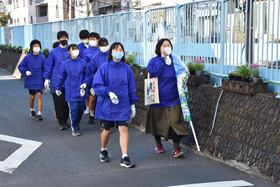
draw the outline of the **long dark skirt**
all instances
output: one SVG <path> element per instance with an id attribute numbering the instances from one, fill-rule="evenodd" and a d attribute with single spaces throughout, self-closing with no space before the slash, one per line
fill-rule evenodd
<path id="1" fill-rule="evenodd" d="M 182 112 L 181 105 L 176 105 L 176 106 L 161 108 L 149 108 L 149 109 L 146 126 L 145 133 L 153 135 L 158 135 L 162 136 L 166 140 L 171 139 L 169 131 L 170 127 L 179 135 L 183 137 L 188 135 L 188 132 L 181 120 L 182 114 Z"/>

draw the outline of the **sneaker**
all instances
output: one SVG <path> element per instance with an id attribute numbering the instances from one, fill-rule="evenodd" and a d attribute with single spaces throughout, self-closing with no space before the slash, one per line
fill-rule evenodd
<path id="1" fill-rule="evenodd" d="M 164 153 L 164 148 L 163 150 L 162 144 L 157 144 L 155 149 L 156 153 Z"/>
<path id="2" fill-rule="evenodd" d="M 66 121 L 65 124 L 66 128 L 70 128 L 70 126 Z"/>
<path id="3" fill-rule="evenodd" d="M 74 130 L 72 133 L 72 136 L 80 136 L 80 134 L 78 130 Z"/>
<path id="4" fill-rule="evenodd" d="M 176 158 L 179 158 L 183 156 L 185 154 L 181 151 L 181 147 L 176 148 L 173 152 L 173 156 Z"/>
<path id="5" fill-rule="evenodd" d="M 42 121 L 43 119 L 44 118 L 40 115 L 36 116 L 38 117 L 38 121 Z"/>
<path id="6" fill-rule="evenodd" d="M 103 162 L 109 162 L 110 160 L 108 156 L 108 152 L 105 150 L 104 150 L 100 152 L 100 161 Z"/>
<path id="7" fill-rule="evenodd" d="M 56 111 L 54 111 L 55 120 L 58 122 L 57 116 L 56 115 Z"/>
<path id="8" fill-rule="evenodd" d="M 104 125 L 101 121 L 100 126 L 100 130 L 103 131 L 104 129 Z"/>
<path id="9" fill-rule="evenodd" d="M 96 119 L 92 116 L 90 116 L 89 119 L 88 124 L 94 124 L 94 119 Z"/>
<path id="10" fill-rule="evenodd" d="M 90 112 L 89 108 L 87 108 L 84 113 L 85 115 L 89 115 L 90 113 Z"/>
<path id="11" fill-rule="evenodd" d="M 67 128 L 68 127 L 64 124 L 61 124 L 60 126 L 60 130 L 66 130 Z"/>
<path id="12" fill-rule="evenodd" d="M 31 118 L 36 118 L 36 114 L 35 111 L 31 111 L 30 114 Z"/>
<path id="13" fill-rule="evenodd" d="M 129 157 L 125 157 L 122 159 L 121 160 L 120 166 L 126 167 L 127 168 L 131 168 L 136 166 L 131 162 L 130 163 L 130 158 Z"/>

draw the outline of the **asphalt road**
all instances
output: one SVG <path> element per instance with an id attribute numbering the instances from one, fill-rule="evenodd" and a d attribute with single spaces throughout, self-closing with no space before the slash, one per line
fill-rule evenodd
<path id="1" fill-rule="evenodd" d="M 130 139 L 129 154 L 132 161 L 136 163 L 136 168 L 128 169 L 120 167 L 120 161 L 121 153 L 118 141 L 119 135 L 116 128 L 109 141 L 108 150 L 111 162 L 102 164 L 99 160 L 100 144 L 100 130 L 98 124 L 90 125 L 87 124 L 88 116 L 83 116 L 81 124 L 81 130 L 82 136 L 78 137 L 73 137 L 70 130 L 60 131 L 57 123 L 54 119 L 53 113 L 54 109 L 52 98 L 50 94 L 43 96 L 43 109 L 42 114 L 45 120 L 39 121 L 31 118 L 29 114 L 30 111 L 28 102 L 29 98 L 28 90 L 24 89 L 23 84 L 23 80 L 19 80 L 4 72 L 0 71 L 0 134 L 41 142 L 43 144 L 36 150 L 11 174 L 0 171 L 0 187 L 14 186 L 23 187 L 49 187 L 58 186 L 62 187 L 79 186 L 120 186 L 124 187 L 137 186 L 145 187 L 154 186 L 171 186 L 224 181 L 243 180 L 256 186 L 261 187 L 268 187 L 279 186 L 271 182 L 255 177 L 223 164 L 195 154 L 184 149 L 185 157 L 181 159 L 173 158 L 172 153 L 173 146 L 168 142 L 163 142 L 166 153 L 160 154 L 156 154 L 154 150 L 155 143 L 153 137 L 137 130 L 129 126 Z M 4 141 L 0 139 L 0 164 L 22 145 Z M 37 112 L 37 99 L 35 107 Z"/>

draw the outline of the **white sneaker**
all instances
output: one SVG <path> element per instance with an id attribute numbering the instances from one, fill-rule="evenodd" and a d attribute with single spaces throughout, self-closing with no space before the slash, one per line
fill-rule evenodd
<path id="1" fill-rule="evenodd" d="M 90 113 L 90 112 L 89 108 L 87 108 L 84 113 L 85 115 L 89 115 Z"/>

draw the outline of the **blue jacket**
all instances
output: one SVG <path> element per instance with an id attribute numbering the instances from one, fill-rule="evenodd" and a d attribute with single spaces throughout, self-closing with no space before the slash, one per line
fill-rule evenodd
<path id="1" fill-rule="evenodd" d="M 82 42 L 78 44 L 79 52 L 80 57 L 85 60 L 84 51 L 84 50 L 88 48 L 86 47 L 85 46 L 83 42 Z"/>
<path id="2" fill-rule="evenodd" d="M 180 101 L 177 86 L 177 81 L 175 72 L 173 64 L 173 59 L 170 57 L 172 61 L 171 65 L 166 65 L 164 61 L 164 58 L 159 56 L 155 56 L 157 57 L 152 58 L 149 63 L 147 67 L 148 71 L 153 79 L 153 77 L 158 77 L 159 97 L 160 103 L 158 104 L 150 105 L 151 108 L 160 108 L 173 106 L 178 105 L 180 105 Z"/>
<path id="3" fill-rule="evenodd" d="M 100 47 L 93 47 L 89 45 L 89 47 L 88 48 L 84 50 L 84 54 L 85 58 L 84 59 L 88 62 L 90 62 L 91 58 L 98 52 L 100 51 L 99 48 Z"/>
<path id="4" fill-rule="evenodd" d="M 103 63 L 107 62 L 107 58 L 108 58 L 109 51 L 108 51 L 105 53 L 104 53 L 100 51 L 94 56 L 93 56 L 89 64 L 88 63 L 89 67 L 90 73 L 92 76 L 89 77 L 90 81 L 90 85 L 94 84 L 93 83 L 93 79 L 94 75 Z"/>
<path id="5" fill-rule="evenodd" d="M 96 114 L 96 118 L 105 120 L 110 121 L 130 121 L 130 105 L 134 104 L 138 99 L 136 95 L 136 88 L 134 76 L 130 66 L 121 61 L 117 63 L 112 60 L 109 62 L 104 63 L 96 73 L 94 77 L 93 89 L 95 90 L 96 95 L 98 95 L 97 99 Z M 111 92 L 115 93 L 119 100 L 119 104 L 113 104 L 109 96 L 110 91 Z"/>
<path id="6" fill-rule="evenodd" d="M 51 93 L 55 93 L 55 89 L 57 77 L 58 73 L 59 73 L 60 67 L 62 63 L 69 55 L 68 50 L 67 52 L 67 47 L 65 48 L 61 48 L 59 45 L 58 47 L 52 50 L 51 51 L 49 55 L 46 63 L 45 68 L 44 78 L 46 79 L 50 79 L 50 85 Z M 61 86 L 64 87 L 64 85 Z"/>
<path id="7" fill-rule="evenodd" d="M 46 58 L 41 54 L 35 55 L 32 53 L 30 53 L 22 60 L 18 67 L 20 73 L 24 75 L 24 88 L 31 89 L 29 90 L 34 90 L 39 89 L 37 90 L 42 90 L 44 86 L 44 67 L 46 62 Z M 33 74 L 31 76 L 27 76 L 25 71 L 29 71 Z"/>
<path id="8" fill-rule="evenodd" d="M 70 56 L 68 59 L 63 62 L 60 68 L 56 83 L 55 90 L 60 90 L 62 86 L 65 82 L 65 100 L 68 101 L 82 101 L 87 99 L 87 90 L 86 93 L 82 98 L 80 95 L 80 86 L 84 83 L 89 84 L 88 81 L 88 76 L 89 74 L 87 66 L 87 62 L 79 57 L 76 59 L 72 59 Z"/>

